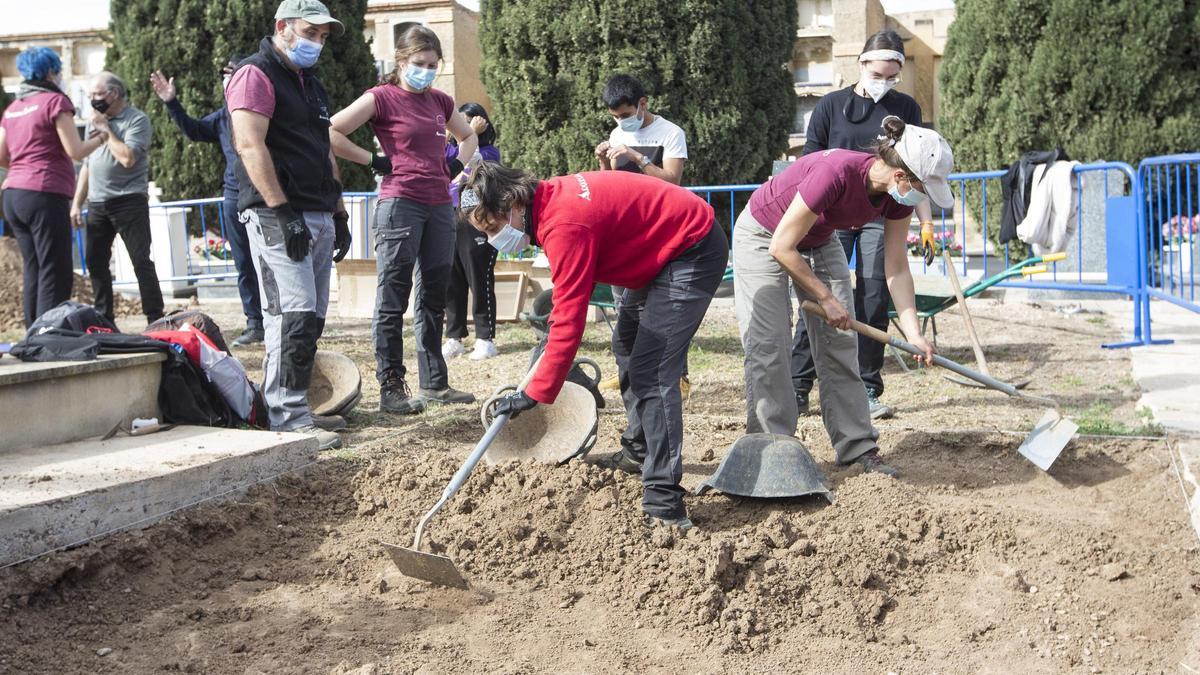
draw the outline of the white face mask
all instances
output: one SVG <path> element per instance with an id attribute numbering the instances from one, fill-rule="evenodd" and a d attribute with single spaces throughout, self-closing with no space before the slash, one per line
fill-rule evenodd
<path id="1" fill-rule="evenodd" d="M 530 238 L 523 232 L 515 228 L 511 223 L 513 212 L 510 211 L 510 218 L 509 222 L 505 224 L 501 230 L 494 235 L 488 237 L 488 242 L 501 253 L 513 254 L 521 251 L 529 245 Z"/>
<path id="2" fill-rule="evenodd" d="M 882 80 L 874 79 L 870 77 L 865 69 L 861 69 L 861 75 L 860 84 L 864 92 L 872 98 L 875 102 L 879 102 L 885 95 L 899 83 L 899 78 L 895 77 Z"/>

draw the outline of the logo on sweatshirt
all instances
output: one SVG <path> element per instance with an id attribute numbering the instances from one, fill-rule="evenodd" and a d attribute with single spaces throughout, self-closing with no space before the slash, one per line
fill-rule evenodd
<path id="1" fill-rule="evenodd" d="M 590 201 L 590 189 L 588 184 L 582 175 L 582 174 L 577 173 L 573 175 L 579 184 L 581 191 L 578 195 L 581 198 Z"/>

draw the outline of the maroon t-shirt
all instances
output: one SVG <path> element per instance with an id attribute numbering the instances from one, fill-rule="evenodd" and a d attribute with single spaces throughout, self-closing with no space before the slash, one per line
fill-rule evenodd
<path id="1" fill-rule="evenodd" d="M 10 166 L 2 187 L 58 194 L 70 197 L 74 194 L 75 175 L 73 162 L 66 152 L 57 131 L 55 119 L 62 113 L 74 114 L 74 108 L 70 100 L 62 93 L 44 92 L 20 98 L 9 105 L 5 110 L 0 125 L 5 130 L 7 147 L 10 155 Z"/>
<path id="2" fill-rule="evenodd" d="M 798 247 L 802 249 L 816 248 L 826 243 L 834 230 L 858 228 L 881 217 L 888 219 L 903 219 L 911 216 L 914 208 L 899 204 L 886 194 L 872 200 L 867 191 L 868 172 L 875 159 L 873 154 L 837 149 L 831 149 L 802 156 L 785 170 L 758 188 L 749 201 L 750 214 L 765 228 L 773 233 L 798 192 L 818 218 Z"/>
<path id="3" fill-rule="evenodd" d="M 368 90 L 375 98 L 375 116 L 370 123 L 385 154 L 390 160 L 393 173 L 383 178 L 379 198 L 403 198 L 430 205 L 446 204 L 452 202 L 447 187 L 450 180 L 449 170 L 445 157 L 445 148 L 447 141 L 447 123 L 454 111 L 454 101 L 448 94 L 432 88 L 418 93 L 410 92 L 396 85 L 384 84 Z"/>

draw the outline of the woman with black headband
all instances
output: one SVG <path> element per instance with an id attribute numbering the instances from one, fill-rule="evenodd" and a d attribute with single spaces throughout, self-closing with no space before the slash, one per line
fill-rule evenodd
<path id="1" fill-rule="evenodd" d="M 903 41 L 895 31 L 885 30 L 872 35 L 867 41 L 859 58 L 860 78 L 856 84 L 823 96 L 811 116 L 802 155 L 838 148 L 868 153 L 884 134 L 883 119 L 895 115 L 907 124 L 922 125 L 921 108 L 913 98 L 896 90 L 905 60 Z M 855 229 L 837 231 L 848 260 L 857 247 L 856 285 L 854 295 L 855 313 L 860 320 L 882 330 L 887 330 L 889 297 L 884 270 L 884 222 L 878 219 Z M 861 377 L 866 387 L 872 419 L 891 417 L 893 410 L 878 401 L 884 390 L 881 372 L 884 360 L 884 345 L 860 336 L 858 357 Z M 791 367 L 799 414 L 807 414 L 816 371 L 805 323 L 800 321 L 796 328 Z M 933 225 L 930 205 L 926 201 L 915 208 L 922 227 L 922 242 L 932 250 Z"/>

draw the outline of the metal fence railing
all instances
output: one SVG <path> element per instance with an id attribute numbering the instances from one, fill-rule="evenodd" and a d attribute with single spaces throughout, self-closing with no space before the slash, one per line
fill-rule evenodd
<path id="1" fill-rule="evenodd" d="M 1170 302 L 1195 312 L 1200 312 L 1200 306 L 1197 302 L 1195 266 L 1200 235 L 1200 153 L 1147 158 L 1139 164 L 1138 173 L 1143 198 L 1141 202 L 1143 217 L 1148 229 L 1143 248 L 1146 252 L 1147 274 L 1144 285 L 1148 296 Z"/>

